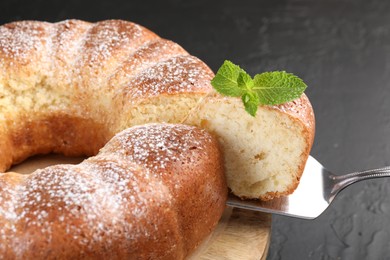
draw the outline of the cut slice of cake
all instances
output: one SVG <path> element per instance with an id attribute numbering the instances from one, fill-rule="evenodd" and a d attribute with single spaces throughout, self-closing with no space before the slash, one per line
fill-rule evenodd
<path id="1" fill-rule="evenodd" d="M 218 94 L 214 95 L 206 97 L 186 121 L 192 124 L 204 127 L 217 136 L 224 151 L 226 176 L 229 187 L 234 194 L 242 198 L 254 198 L 264 200 L 268 200 L 292 193 L 298 184 L 313 143 L 315 128 L 315 121 L 312 107 L 305 93 L 299 98 L 291 102 L 276 106 L 259 106 L 255 118 L 246 112 L 240 98 L 228 97 L 222 97 Z"/>

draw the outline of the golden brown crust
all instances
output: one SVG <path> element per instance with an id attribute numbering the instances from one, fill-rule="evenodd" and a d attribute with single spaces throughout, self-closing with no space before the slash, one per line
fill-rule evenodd
<path id="1" fill-rule="evenodd" d="M 165 132 L 169 128 L 154 125 L 154 129 L 148 125 L 133 127 L 131 135 L 118 135 L 101 150 L 101 155 L 119 155 L 125 158 L 145 167 L 156 174 L 169 190 L 172 195 L 177 213 L 182 218 L 178 219 L 182 237 L 185 255 L 192 251 L 200 242 L 199 237 L 206 237 L 217 223 L 222 213 L 227 195 L 227 188 L 223 168 L 223 161 L 217 140 L 203 130 L 191 127 L 175 128 L 169 129 L 169 143 L 158 138 L 148 137 L 146 133 L 157 131 L 152 136 L 157 136 L 157 133 Z M 145 145 L 158 148 L 142 156 L 138 155 Z M 178 136 L 189 135 L 185 138 L 181 138 L 180 145 L 186 149 L 179 149 L 176 144 Z M 168 156 L 171 160 L 165 160 Z"/>
<path id="2" fill-rule="evenodd" d="M 8 126 L 7 135 L 3 135 L 2 140 L 3 142 L 0 147 L 0 151 L 8 151 L 3 154 L 0 166 L 0 171 L 4 171 L 14 164 L 18 163 L 35 154 L 47 154 L 51 152 L 63 154 L 67 156 L 79 156 L 83 155 L 90 156 L 95 155 L 99 150 L 114 134 L 106 131 L 106 127 L 92 120 L 88 120 L 84 118 L 74 117 L 60 113 L 62 114 L 42 115 L 40 116 L 36 115 L 33 121 L 22 117 L 18 118 L 20 124 L 14 124 L 12 120 L 4 123 Z M 94 129 L 100 129 L 98 132 Z"/>
<path id="3" fill-rule="evenodd" d="M 198 128 L 182 125 L 154 124 L 130 128 L 116 135 L 101 151 L 97 156 L 92 157 L 78 165 L 58 165 L 39 170 L 27 176 L 11 173 L 0 174 L 0 224 L 3 224 L 0 236 L 0 253 L 7 258 L 40 259 L 94 259 L 99 258 L 122 259 L 132 257 L 139 259 L 182 259 L 191 252 L 216 225 L 225 207 L 227 189 L 223 171 L 222 158 L 217 141 L 205 131 Z"/>

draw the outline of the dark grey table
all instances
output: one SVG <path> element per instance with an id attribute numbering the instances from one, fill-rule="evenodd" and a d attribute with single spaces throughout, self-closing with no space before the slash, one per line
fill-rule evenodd
<path id="1" fill-rule="evenodd" d="M 0 5 L 0 23 L 23 19 L 57 21 L 69 18 L 76 18 L 94 21 L 111 18 L 118 18 L 134 21 L 151 29 L 160 35 L 178 42 L 191 53 L 203 59 L 215 71 L 226 58 L 239 64 L 252 74 L 272 70 L 285 70 L 296 73 L 304 79 L 309 87 L 307 91 L 316 112 L 317 128 L 315 143 L 311 154 L 331 170 L 341 173 L 390 165 L 390 1 L 338 0 L 320 1 L 298 0 L 270 1 L 212 1 L 200 0 L 191 2 L 182 0 L 151 1 L 83 1 L 75 0 L 63 1 L 41 1 L 1 0 Z M 271 246 L 268 259 L 390 259 L 390 179 L 379 179 L 357 184 L 342 192 L 331 207 L 316 220 L 310 221 L 277 216 L 273 218 Z"/>

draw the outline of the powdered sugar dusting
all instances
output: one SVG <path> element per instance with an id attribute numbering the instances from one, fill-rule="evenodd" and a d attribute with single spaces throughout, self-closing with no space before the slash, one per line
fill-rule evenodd
<path id="1" fill-rule="evenodd" d="M 141 165 L 145 165 L 148 169 L 155 170 L 165 169 L 168 163 L 185 160 L 187 155 L 186 151 L 193 149 L 197 149 L 202 150 L 204 145 L 210 144 L 211 140 L 211 136 L 204 131 L 190 126 L 183 125 L 179 127 L 169 124 L 150 124 L 146 125 L 138 126 L 123 131 L 107 144 L 102 150 L 102 154 L 109 153 L 119 154 L 126 157 L 126 160 L 133 161 Z"/>
<path id="2" fill-rule="evenodd" d="M 79 56 L 76 61 L 73 68 L 76 85 L 80 85 L 80 97 L 86 96 L 84 103 L 93 103 L 91 110 L 96 110 L 100 118 L 107 110 L 111 110 L 110 105 L 111 88 L 107 86 L 109 79 L 121 65 L 124 61 L 128 60 L 130 56 L 140 48 L 149 42 L 159 38 L 158 36 L 146 29 L 133 23 L 117 20 L 108 20 L 93 24 L 93 25 L 85 34 L 83 42 L 78 51 Z"/>
<path id="3" fill-rule="evenodd" d="M 0 254 L 12 248 L 18 258 L 23 258 L 24 254 L 42 246 L 42 250 L 50 251 L 50 245 L 54 245 L 62 241 L 64 248 L 69 247 L 82 248 L 86 251 L 92 251 L 102 247 L 108 252 L 123 240 L 123 247 L 128 246 L 141 237 L 152 237 L 158 230 L 158 225 L 151 225 L 151 229 L 145 229 L 138 225 L 139 222 L 149 222 L 151 212 L 154 207 L 169 208 L 172 200 L 167 188 L 160 182 L 149 176 L 145 176 L 145 171 L 141 168 L 131 164 L 110 158 L 110 161 L 95 161 L 91 159 L 78 165 L 61 165 L 49 167 L 31 174 L 24 185 L 18 185 L 17 188 L 7 190 L 13 195 L 4 203 L 0 203 L 0 216 L 5 218 L 6 228 L 2 227 L 0 234 Z M 23 236 L 19 233 L 23 226 Z M 177 217 L 171 214 L 170 218 Z M 159 237 L 153 237 L 157 241 Z"/>
<path id="4" fill-rule="evenodd" d="M 42 35 L 44 34 L 44 30 L 41 23 L 25 21 L 27 22 L 23 22 L 13 23 L 0 27 L 0 51 L 6 58 L 15 60 L 24 61 L 28 59 L 31 51 L 39 51 L 43 50 L 44 42 L 45 39 L 42 39 Z"/>
<path id="5" fill-rule="evenodd" d="M 140 72 L 149 68 L 156 65 L 156 63 L 166 60 L 175 56 L 184 55 L 189 55 L 186 51 L 176 43 L 160 38 L 147 43 L 139 48 L 131 55 L 117 68 L 115 72 L 111 77 L 111 86 L 122 86 L 124 82 L 128 82 L 136 75 Z"/>
<path id="6" fill-rule="evenodd" d="M 182 155 L 193 149 L 202 150 L 213 138 L 206 132 L 191 126 L 164 124 L 150 124 L 127 129 L 115 136 L 96 157 L 92 157 L 78 165 L 57 165 L 38 170 L 27 177 L 25 181 L 13 187 L 8 187 L 7 182 L 0 182 L 0 223 L 5 223 L 0 230 L 0 255 L 12 249 L 15 257 L 23 258 L 26 252 L 31 252 L 33 248 L 50 251 L 49 245 L 56 245 L 61 242 L 64 247 L 79 248 L 83 253 L 102 248 L 108 252 L 117 247 L 128 247 L 133 243 L 138 243 L 140 237 L 148 238 L 147 243 L 161 243 L 161 233 L 174 250 L 177 245 L 178 227 L 175 203 L 169 188 L 164 183 L 159 175 L 169 163 L 186 159 Z M 158 232 L 161 228 L 166 231 Z M 172 234 L 167 237 L 167 232 Z"/>
<path id="7" fill-rule="evenodd" d="M 85 41 L 85 58 L 89 66 L 101 66 L 103 60 L 112 59 L 113 57 L 115 51 L 123 52 L 126 53 L 133 52 L 138 48 L 150 40 L 158 37 L 139 25 L 133 23 L 116 20 L 107 20 L 95 24 L 87 34 Z M 115 57 L 119 59 L 126 59 L 128 55 L 124 55 L 120 57 Z"/>
<path id="8" fill-rule="evenodd" d="M 186 51 L 177 44 L 173 42 L 163 39 L 157 39 L 149 44 L 145 45 L 140 48 L 134 53 L 132 58 L 128 60 L 131 62 L 129 67 L 125 66 L 124 68 L 120 68 L 126 70 L 128 74 L 126 76 L 128 77 L 136 75 L 140 71 L 153 66 L 158 62 L 166 60 L 174 56 L 185 55 L 190 55 Z"/>
<path id="9" fill-rule="evenodd" d="M 314 115 L 310 102 L 305 94 L 304 93 L 301 97 L 289 102 L 280 105 L 274 106 L 272 107 L 279 110 L 285 113 L 290 114 L 296 117 L 300 118 L 305 125 L 310 128 L 315 124 L 314 119 Z"/>
<path id="10" fill-rule="evenodd" d="M 127 87 L 119 90 L 125 94 L 127 100 L 132 103 L 139 102 L 140 98 L 146 98 L 163 94 L 189 93 L 210 90 L 210 81 L 212 77 L 212 73 L 198 58 L 188 55 L 184 56 L 179 56 L 157 63 L 153 66 L 141 72 L 127 84 Z"/>
<path id="11" fill-rule="evenodd" d="M 88 34 L 85 42 L 90 50 L 92 50 L 90 58 L 90 63 L 93 64 L 103 58 L 105 59 L 111 56 L 112 51 L 115 47 L 122 46 L 123 44 L 127 45 L 130 40 L 127 33 L 124 31 L 120 32 L 117 27 L 113 27 L 112 24 L 106 23 L 100 23 L 95 26 L 92 31 Z M 139 31 L 135 30 L 135 35 L 140 33 Z"/>
<path id="12" fill-rule="evenodd" d="M 54 86 L 60 82 L 64 82 L 65 85 L 70 85 L 76 75 L 73 73 L 75 68 L 74 64 L 80 57 L 79 50 L 81 50 L 83 44 L 85 39 L 80 36 L 86 36 L 87 30 L 91 28 L 93 24 L 76 20 L 67 20 L 54 24 L 55 31 L 52 36 L 53 46 L 53 61 L 54 63 L 52 69 L 55 73 L 55 75 L 52 80 L 54 81 L 49 83 Z"/>
<path id="13" fill-rule="evenodd" d="M 9 179 L 7 178 L 7 174 L 0 174 L 0 233 L 0 259 L 6 250 L 7 246 L 7 241 L 6 239 L 17 231 L 14 221 L 17 217 L 17 214 L 15 210 L 16 204 L 17 206 L 16 200 L 20 186 L 20 185 L 15 186 L 11 184 Z"/>

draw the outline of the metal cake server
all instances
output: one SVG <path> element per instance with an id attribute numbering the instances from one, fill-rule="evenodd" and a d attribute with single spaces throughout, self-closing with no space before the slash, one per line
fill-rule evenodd
<path id="1" fill-rule="evenodd" d="M 227 205 L 238 208 L 277 214 L 306 219 L 314 219 L 324 212 L 339 192 L 348 186 L 358 181 L 383 177 L 390 177 L 390 166 L 377 169 L 358 172 L 342 175 L 335 175 L 325 168 L 314 158 L 309 155 L 300 183 L 294 193 L 285 197 L 268 201 L 250 200 L 242 200 L 232 194 L 229 195 Z"/>

